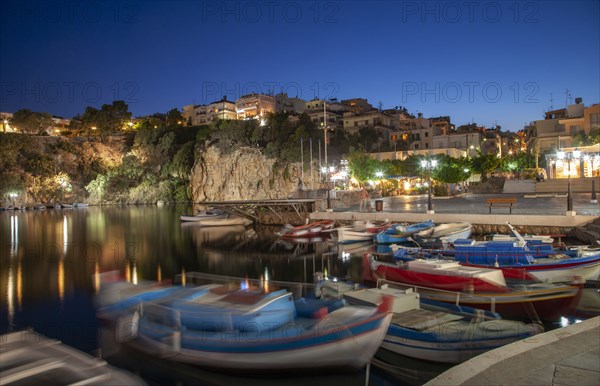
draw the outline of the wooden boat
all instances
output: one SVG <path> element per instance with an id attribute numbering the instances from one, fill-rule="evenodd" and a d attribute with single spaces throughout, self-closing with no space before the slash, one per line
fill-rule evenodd
<path id="1" fill-rule="evenodd" d="M 564 284 L 541 283 L 508 285 L 505 289 L 491 284 L 487 290 L 485 284 L 477 286 L 475 280 L 471 286 L 468 281 L 460 278 L 453 279 L 449 274 L 436 273 L 432 270 L 426 274 L 414 273 L 410 276 L 406 275 L 394 275 L 394 273 L 402 273 L 401 269 L 392 264 L 375 261 L 372 256 L 365 256 L 365 264 L 368 264 L 368 269 L 363 269 L 366 281 L 375 281 L 379 279 L 390 280 L 404 287 L 416 287 L 421 295 L 422 299 L 426 299 L 464 305 L 498 312 L 505 317 L 514 318 L 529 318 L 536 321 L 541 320 L 555 321 L 562 316 L 570 314 L 575 308 L 582 293 L 584 280 L 575 280 L 571 283 Z M 457 287 L 457 283 L 467 284 L 464 290 L 452 291 L 447 289 Z M 394 280 L 402 280 L 408 276 L 411 282 Z"/>
<path id="2" fill-rule="evenodd" d="M 458 239 L 465 239 L 471 237 L 472 225 L 467 222 L 455 222 L 453 223 L 444 223 L 422 231 L 420 231 L 414 234 L 413 239 L 421 244 L 428 243 L 451 243 Z"/>
<path id="3" fill-rule="evenodd" d="M 365 366 L 379 348 L 388 328 L 391 317 L 390 305 L 386 301 L 379 307 L 349 306 L 339 300 L 323 300 L 301 297 L 294 300 L 291 292 L 284 290 L 269 292 L 262 288 L 231 287 L 217 284 L 209 284 L 196 287 L 170 286 L 142 292 L 105 305 L 99 309 L 99 315 L 113 322 L 119 332 L 121 326 L 129 326 L 126 333 L 119 336 L 130 338 L 129 343 L 138 349 L 151 355 L 165 357 L 173 361 L 190 363 L 214 369 L 228 370 L 261 371 L 347 367 L 357 369 Z M 238 279 L 243 284 L 246 280 Z"/>
<path id="4" fill-rule="evenodd" d="M 435 225 L 431 219 L 420 223 L 410 224 L 394 224 L 384 231 L 377 233 L 374 238 L 377 243 L 388 244 L 394 243 L 397 244 L 404 243 L 410 241 L 410 237 L 416 233 L 428 229 L 433 228 Z"/>
<path id="5" fill-rule="evenodd" d="M 293 226 L 289 224 L 285 226 L 278 232 L 276 234 L 281 237 L 287 237 L 291 238 L 300 237 L 307 237 L 316 236 L 325 233 L 329 232 L 333 227 L 335 222 L 332 220 L 320 220 L 303 225 L 299 226 Z"/>
<path id="6" fill-rule="evenodd" d="M 198 213 L 194 215 L 190 215 L 186 214 L 180 216 L 180 220 L 190 222 L 200 222 L 204 220 L 211 219 L 227 218 L 227 213 L 219 209 L 208 209 L 206 210 L 202 210 L 198 212 Z"/>
<path id="7" fill-rule="evenodd" d="M 369 256 L 371 268 L 377 276 L 395 282 L 436 288 L 449 291 L 461 291 L 466 290 L 470 291 L 507 292 L 509 289 L 501 270 L 463 266 L 457 262 L 448 260 L 426 259 L 418 259 L 405 262 L 399 261 L 388 263 L 376 260 L 371 256 Z"/>
<path id="8" fill-rule="evenodd" d="M 135 385 L 147 385 L 143 380 L 131 374 L 108 365 L 105 361 L 93 357 L 64 344 L 57 340 L 48 338 L 31 330 L 14 332 L 0 336 L 0 385 L 40 385 L 44 384 L 71 385 L 77 384 L 110 386 Z"/>
<path id="9" fill-rule="evenodd" d="M 350 304 L 369 305 L 380 305 L 384 296 L 390 296 L 393 301 L 393 312 L 392 321 L 381 347 L 398 354 L 428 361 L 447 363 L 460 363 L 485 352 L 502 346 L 543 332 L 543 327 L 539 325 L 501 319 L 500 315 L 469 307 L 458 307 L 447 303 L 420 301 L 420 295 L 411 289 L 398 289 L 385 284 L 375 288 L 361 289 L 347 288 L 343 292 L 343 296 Z M 335 289 L 339 283 L 325 282 L 331 284 Z"/>
<path id="10" fill-rule="evenodd" d="M 352 226 L 347 226 L 335 228 L 332 230 L 335 232 L 337 243 L 351 243 L 365 241 L 373 241 L 374 236 L 378 233 L 387 229 L 390 225 L 388 221 L 379 223 L 369 221 L 365 222 L 355 221 Z"/>
<path id="11" fill-rule="evenodd" d="M 528 242 L 509 224 L 518 241 L 489 241 L 459 240 L 455 241 L 452 255 L 455 260 L 466 266 L 479 267 L 489 267 L 501 269 L 506 278 L 526 280 L 533 280 L 543 282 L 567 282 L 572 281 L 574 277 L 580 277 L 586 280 L 597 280 L 600 273 L 600 252 L 581 257 L 572 257 L 573 253 L 569 254 L 555 252 L 550 244 L 535 242 Z"/>

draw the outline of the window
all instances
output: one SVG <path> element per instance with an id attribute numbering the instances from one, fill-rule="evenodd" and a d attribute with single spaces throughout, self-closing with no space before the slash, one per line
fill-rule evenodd
<path id="1" fill-rule="evenodd" d="M 429 133 L 427 132 L 425 132 L 425 137 L 428 137 L 429 135 Z"/>
<path id="2" fill-rule="evenodd" d="M 429 144 L 427 143 L 425 143 L 425 147 L 426 149 L 429 148 Z"/>
<path id="3" fill-rule="evenodd" d="M 415 149 L 419 149 L 419 144 L 414 144 L 415 148 Z"/>
<path id="4" fill-rule="evenodd" d="M 600 113 L 593 113 L 591 114 L 590 115 L 590 128 L 592 129 L 596 129 L 600 128 Z"/>

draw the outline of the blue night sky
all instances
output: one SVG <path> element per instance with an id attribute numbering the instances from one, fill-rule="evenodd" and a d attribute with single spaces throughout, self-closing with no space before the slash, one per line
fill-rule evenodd
<path id="1" fill-rule="evenodd" d="M 498 123 L 504 130 L 520 130 L 526 122 L 541 118 L 547 109 L 565 107 L 567 88 L 573 98 L 582 97 L 585 105 L 600 103 L 600 2 L 596 0 L 578 1 L 362 1 L 151 1 L 27 2 L 6 0 L 0 3 L 0 111 L 14 112 L 22 107 L 71 118 L 89 105 L 98 107 L 115 99 L 124 99 L 136 117 L 190 104 L 210 103 L 226 95 L 231 101 L 248 92 L 287 92 L 291 96 L 347 99 L 357 97 L 367 98 L 376 107 L 380 101 L 385 109 L 403 105 L 412 113 L 422 112 L 426 117 L 448 115 L 458 125 L 473 121 L 488 126 Z"/>

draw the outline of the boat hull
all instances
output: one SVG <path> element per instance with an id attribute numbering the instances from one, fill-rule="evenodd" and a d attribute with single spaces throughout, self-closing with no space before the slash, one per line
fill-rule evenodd
<path id="1" fill-rule="evenodd" d="M 582 293 L 582 285 L 565 285 L 563 286 L 554 286 L 526 291 L 517 291 L 509 293 L 480 293 L 474 294 L 441 292 L 434 289 L 420 289 L 419 292 L 424 299 L 454 303 L 458 302 L 462 305 L 498 312 L 507 318 L 525 319 L 534 320 L 538 318 L 547 321 L 558 321 L 560 317 L 570 315 L 576 308 Z"/>
<path id="2" fill-rule="evenodd" d="M 159 355 L 173 361 L 193 364 L 210 368 L 256 371 L 328 368 L 347 368 L 358 369 L 364 367 L 379 348 L 385 336 L 391 317 L 390 313 L 378 313 L 364 322 L 347 325 L 325 318 L 308 331 L 298 325 L 288 325 L 284 336 L 258 329 L 242 333 L 227 331 L 211 333 L 205 331 L 197 332 L 172 332 L 166 335 L 157 334 L 153 336 L 147 332 L 156 326 L 140 324 L 140 332 L 137 340 L 132 343 L 137 349 L 153 355 Z"/>
<path id="3" fill-rule="evenodd" d="M 447 276 L 445 275 L 422 272 L 417 272 L 397 267 L 393 267 L 386 265 L 378 265 L 375 269 L 375 276 L 395 282 L 420 286 L 431 287 L 448 291 L 483 291 L 504 292 L 508 291 L 508 287 L 498 285 L 476 277 Z"/>
<path id="4" fill-rule="evenodd" d="M 598 280 L 600 273 L 600 255 L 578 258 L 554 259 L 536 259 L 536 263 L 532 264 L 514 265 L 496 267 L 488 265 L 462 263 L 466 266 L 494 268 L 501 269 L 506 279 L 530 280 L 550 283 L 569 282 L 578 277 L 588 280 Z"/>
<path id="5" fill-rule="evenodd" d="M 398 354 L 434 362 L 458 364 L 491 350 L 537 334 L 543 332 L 541 326 L 534 324 L 525 324 L 517 322 L 504 320 L 492 320 L 472 324 L 465 331 L 451 325 L 442 325 L 440 329 L 433 334 L 426 334 L 401 328 L 392 324 L 381 347 Z"/>

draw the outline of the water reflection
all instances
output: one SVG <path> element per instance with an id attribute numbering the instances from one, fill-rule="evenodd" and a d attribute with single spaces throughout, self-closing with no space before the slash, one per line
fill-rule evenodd
<path id="1" fill-rule="evenodd" d="M 372 243 L 358 243 L 339 246 L 325 240 L 288 240 L 279 238 L 274 234 L 280 227 L 246 228 L 242 227 L 208 228 L 180 224 L 178 216 L 188 211 L 186 207 L 161 207 L 91 208 L 87 209 L 32 211 L 14 213 L 0 212 L 0 256 L 1 260 L 0 281 L 0 333 L 29 327 L 87 352 L 99 348 L 97 323 L 95 319 L 94 296 L 100 289 L 100 274 L 104 272 L 116 270 L 130 282 L 171 280 L 176 275 L 194 271 L 254 279 L 263 279 L 267 286 L 270 281 L 312 282 L 315 271 L 326 271 L 332 275 L 358 281 L 362 278 L 362 254 L 373 251 L 375 247 Z M 592 289 L 582 298 L 589 301 L 579 311 L 587 316 L 598 314 L 599 294 Z M 425 375 L 419 372 L 427 367 L 411 363 L 404 372 L 418 377 L 429 376 L 440 369 L 428 369 Z M 186 380 L 190 367 L 181 366 L 184 375 L 171 377 L 169 383 L 194 384 Z M 323 378 L 334 384 L 347 381 L 344 375 Z M 360 375 L 354 374 L 348 384 L 363 384 Z M 149 368 L 149 372 L 158 372 L 157 378 L 165 377 L 164 371 Z M 200 383 L 209 384 L 221 379 L 216 376 Z M 194 377 L 205 376 L 205 372 L 194 370 Z M 300 378 L 299 384 L 314 382 Z M 402 367 L 401 362 L 393 365 Z"/>

